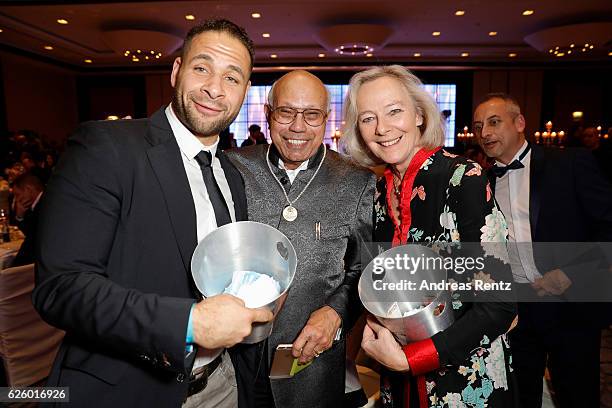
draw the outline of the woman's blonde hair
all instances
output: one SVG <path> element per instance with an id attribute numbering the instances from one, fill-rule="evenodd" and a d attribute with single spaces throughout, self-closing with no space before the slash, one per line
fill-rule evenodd
<path id="1" fill-rule="evenodd" d="M 356 74 L 351 79 L 344 103 L 343 115 L 345 123 L 341 140 L 342 151 L 347 154 L 356 162 L 361 165 L 370 167 L 384 163 L 374 155 L 365 144 L 359 131 L 356 98 L 361 86 L 366 83 L 384 77 L 390 77 L 395 79 L 404 86 L 411 98 L 417 112 L 422 118 L 422 125 L 418 126 L 421 136 L 418 142 L 419 147 L 430 149 L 440 146 L 444 144 L 444 126 L 442 117 L 437 105 L 432 96 L 424 89 L 420 80 L 408 70 L 399 65 L 374 67 Z"/>

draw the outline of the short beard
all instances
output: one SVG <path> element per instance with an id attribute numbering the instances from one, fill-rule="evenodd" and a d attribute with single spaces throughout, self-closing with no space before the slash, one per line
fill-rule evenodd
<path id="1" fill-rule="evenodd" d="M 218 135 L 224 130 L 228 128 L 235 119 L 239 112 L 239 110 L 235 112 L 228 117 L 223 117 L 211 122 L 205 122 L 194 110 L 196 109 L 189 110 L 183 101 L 182 95 L 175 91 L 174 97 L 172 102 L 172 106 L 179 120 L 193 133 L 197 136 L 204 137 L 208 137 Z"/>

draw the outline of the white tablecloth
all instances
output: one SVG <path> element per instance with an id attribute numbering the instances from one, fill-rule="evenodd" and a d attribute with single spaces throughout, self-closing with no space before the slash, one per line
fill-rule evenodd
<path id="1" fill-rule="evenodd" d="M 5 268 L 10 267 L 11 262 L 18 252 L 20 247 L 23 242 L 23 238 L 18 240 L 16 240 L 4 243 L 0 243 L 0 270 Z"/>

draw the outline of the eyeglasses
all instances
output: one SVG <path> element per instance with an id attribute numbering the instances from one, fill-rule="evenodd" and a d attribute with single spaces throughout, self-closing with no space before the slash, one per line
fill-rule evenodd
<path id="1" fill-rule="evenodd" d="M 327 113 L 319 109 L 310 108 L 308 109 L 296 109 L 291 107 L 281 106 L 271 110 L 271 117 L 277 122 L 281 124 L 290 124 L 294 122 L 298 113 L 302 115 L 305 122 L 312 127 L 317 127 L 322 125 L 325 121 L 327 117 Z"/>

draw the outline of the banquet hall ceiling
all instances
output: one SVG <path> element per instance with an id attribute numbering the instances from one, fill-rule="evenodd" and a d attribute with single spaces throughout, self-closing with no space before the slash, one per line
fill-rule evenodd
<path id="1" fill-rule="evenodd" d="M 559 61 L 612 61 L 612 2 L 608 0 L 512 0 L 361 1 L 347 0 L 272 0 L 258 1 L 236 0 L 209 0 L 211 1 L 110 2 L 4 1 L 0 6 L 0 43 L 8 50 L 32 54 L 61 63 L 86 69 L 169 64 L 180 47 L 181 39 L 193 24 L 200 20 L 214 16 L 226 17 L 246 28 L 256 45 L 256 67 L 287 65 L 347 65 L 380 62 L 445 65 L 491 63 L 555 63 Z M 137 47 L 142 47 L 152 58 L 133 61 Z M 525 10 L 533 10 L 532 15 L 523 15 Z M 186 20 L 187 15 L 193 15 L 196 20 Z M 260 13 L 260 18 L 253 18 L 252 13 Z M 58 23 L 62 18 L 67 24 Z"/>

